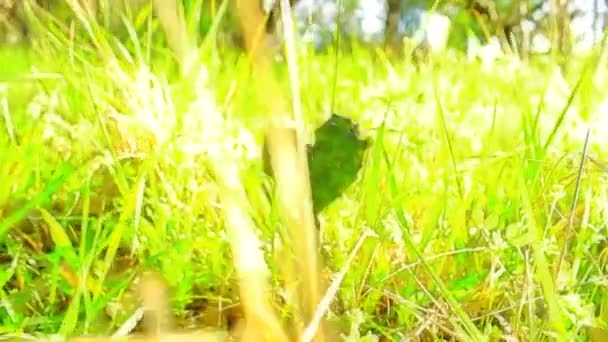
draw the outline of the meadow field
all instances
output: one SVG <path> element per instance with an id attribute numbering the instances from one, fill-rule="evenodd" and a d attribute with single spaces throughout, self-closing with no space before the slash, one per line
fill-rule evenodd
<path id="1" fill-rule="evenodd" d="M 350 52 L 315 54 L 300 48 L 295 59 L 300 110 L 306 123 L 306 140 L 314 142 L 314 129 L 335 113 L 355 121 L 369 145 L 354 183 L 319 213 L 319 251 L 323 264 L 319 277 L 338 286 L 329 298 L 324 317 L 344 341 L 456 340 L 527 341 L 603 341 L 608 339 L 608 93 L 607 52 L 598 49 L 557 61 L 550 56 L 536 56 L 526 63 L 507 53 L 494 59 L 468 59 L 464 52 L 449 50 L 421 62 L 388 56 L 380 48 L 356 47 Z M 241 296 L 248 291 L 238 279 L 234 248 L 247 232 L 226 228 L 232 224 L 249 226 L 267 267 L 269 305 L 280 319 L 290 317 L 292 289 L 280 275 L 290 245 L 281 232 L 281 220 L 268 195 L 273 182 L 262 168 L 263 123 L 271 94 L 259 93 L 252 86 L 251 65 L 241 52 L 214 50 L 212 40 L 201 41 L 186 73 L 181 72 L 161 34 L 128 32 L 120 39 L 105 31 L 73 36 L 58 25 L 34 45 L 0 49 L 0 338 L 100 335 L 114 335 L 126 322 L 139 323 L 138 285 L 144 271 L 153 270 L 165 280 L 175 330 L 200 331 L 213 328 L 229 333 L 243 314 Z M 294 72 L 283 60 L 272 65 L 287 102 L 292 103 Z M 235 176 L 239 207 L 246 220 L 231 219 L 226 202 L 226 172 Z M 338 175 L 346 170 L 329 162 L 326 171 Z"/>

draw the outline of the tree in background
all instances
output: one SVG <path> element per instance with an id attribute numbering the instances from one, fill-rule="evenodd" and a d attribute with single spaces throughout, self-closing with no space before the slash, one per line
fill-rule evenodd
<path id="1" fill-rule="evenodd" d="M 525 58 L 531 53 L 552 51 L 559 54 L 581 51 L 581 45 L 586 49 L 600 41 L 606 26 L 607 0 L 448 0 L 439 2 L 432 0 L 291 0 L 294 17 L 301 40 L 311 42 L 319 52 L 336 42 L 336 32 L 340 33 L 345 42 L 353 40 L 372 45 L 392 44 L 401 40 L 405 36 L 419 40 L 430 32 L 436 31 L 438 26 L 425 27 L 430 11 L 444 16 L 450 20 L 448 47 L 462 51 L 466 50 L 470 36 L 485 42 L 498 39 L 503 51 L 513 53 Z M 152 7 L 164 6 L 174 1 L 146 0 L 112 0 L 110 7 L 107 0 L 0 0 L 0 43 L 11 44 L 27 38 L 30 31 L 23 9 L 26 2 L 57 17 L 59 22 L 68 22 L 75 17 L 67 2 L 80 2 L 93 10 L 102 26 L 115 34 L 127 36 L 123 23 L 123 17 L 134 23 L 137 32 L 142 32 L 148 29 L 143 19 L 155 12 Z M 224 1 L 216 0 L 174 0 L 182 3 L 188 34 L 178 33 L 186 29 L 173 29 L 166 23 L 173 20 L 160 20 L 161 29 L 174 31 L 171 36 L 187 35 L 199 43 L 210 34 L 214 21 L 221 18 L 218 30 L 213 32 L 214 45 L 221 49 L 242 48 L 242 41 L 235 11 L 229 10 L 221 12 Z M 258 0 L 269 16 L 266 32 L 280 41 L 281 25 L 276 12 L 277 0 Z"/>

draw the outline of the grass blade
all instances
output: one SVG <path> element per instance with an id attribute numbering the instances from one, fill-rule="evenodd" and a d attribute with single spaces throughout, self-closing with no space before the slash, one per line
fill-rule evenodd
<path id="1" fill-rule="evenodd" d="M 0 223 L 0 242 L 5 239 L 6 235 L 13 226 L 27 216 L 30 211 L 37 207 L 41 207 L 47 204 L 50 200 L 52 195 L 57 192 L 62 185 L 74 174 L 75 168 L 70 164 L 64 164 L 57 171 L 54 177 L 41 192 L 36 195 L 23 206 L 4 219 Z"/>
<path id="2" fill-rule="evenodd" d="M 547 151 L 549 147 L 552 143 L 560 127 L 561 127 L 567 113 L 583 81 L 585 80 L 586 76 L 587 67 L 585 67 L 569 96 L 566 104 L 560 113 L 552 129 L 543 146 L 543 150 Z"/>

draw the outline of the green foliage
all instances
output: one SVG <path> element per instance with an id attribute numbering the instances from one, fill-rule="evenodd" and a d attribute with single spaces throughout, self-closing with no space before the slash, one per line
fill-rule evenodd
<path id="1" fill-rule="evenodd" d="M 356 180 L 363 163 L 363 158 L 366 150 L 369 145 L 369 141 L 360 138 L 357 124 L 345 117 L 333 113 L 322 125 L 315 130 L 314 145 L 306 145 L 312 195 L 313 209 L 315 217 L 327 206 L 342 195 L 345 190 Z M 263 164 L 264 171 L 268 176 L 273 177 L 266 141 L 264 141 L 263 154 Z"/>
<path id="2" fill-rule="evenodd" d="M 585 161 L 580 188 L 574 186 L 587 124 L 594 128 L 588 153 L 601 166 L 608 158 L 604 136 L 607 76 L 605 57 L 595 54 L 573 58 L 564 70 L 542 56 L 526 64 L 505 56 L 486 65 L 447 54 L 416 66 L 408 60 L 390 60 L 375 52 L 355 49 L 352 58 L 339 55 L 338 81 L 334 83 L 336 55 L 299 55 L 304 117 L 311 123 L 323 122 L 316 131 L 309 162 L 327 272 L 339 269 L 364 230 L 372 229 L 377 237 L 366 241 L 335 298 L 331 311 L 345 334 L 358 341 L 372 338 L 493 339 L 576 340 L 605 333 L 608 308 L 605 269 L 608 263 L 605 233 L 607 174 L 596 164 Z M 265 252 L 273 274 L 275 306 L 283 310 L 283 290 L 274 253 L 281 238 L 263 187 L 259 104 L 248 88 L 251 71 L 239 53 L 205 50 L 192 74 L 181 76 L 156 28 L 143 28 L 123 41 L 102 27 L 92 37 L 81 31 L 72 39 L 59 23 L 27 54 L 32 62 L 1 71 L 6 90 L 0 93 L 0 179 L 9 180 L 0 184 L 0 332 L 93 334 L 114 332 L 138 305 L 133 289 L 142 269 L 157 269 L 168 279 L 179 326 L 225 324 L 226 319 L 209 319 L 211 309 L 239 303 L 222 208 L 218 203 L 219 188 L 209 165 L 227 152 L 243 175 L 250 198 L 250 209 L 259 226 Z M 566 235 L 574 193 L 580 194 L 571 223 L 576 234 Z M 570 240 L 559 275 L 555 266 L 566 238 Z M 18 60 L 22 52 L 1 52 L 2 64 Z M 192 27 L 207 27 L 206 19 L 191 18 Z M 344 115 L 327 118 L 331 106 Z M 362 139 L 354 122 L 371 138 Z M 285 75 L 285 65 L 278 63 L 277 74 Z M 336 85 L 335 100 L 328 96 Z"/>

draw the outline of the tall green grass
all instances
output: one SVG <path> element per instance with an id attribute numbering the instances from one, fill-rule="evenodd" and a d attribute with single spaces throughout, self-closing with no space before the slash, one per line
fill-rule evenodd
<path id="1" fill-rule="evenodd" d="M 352 261 L 328 315 L 349 340 L 398 339 L 492 340 L 512 337 L 524 340 L 581 340 L 607 333 L 606 172 L 581 155 L 588 126 L 592 129 L 586 155 L 601 163 L 608 160 L 605 129 L 608 106 L 605 57 L 595 53 L 571 59 L 566 70 L 541 57 L 526 65 L 507 57 L 495 61 L 489 69 L 456 53 L 433 57 L 431 63 L 415 66 L 407 59 L 391 61 L 376 51 L 357 49 L 350 55 L 330 53 L 316 57 L 302 50 L 297 57 L 302 113 L 311 131 L 334 111 L 356 120 L 373 142 L 357 182 L 321 214 L 321 240 L 327 275 L 340 271 L 363 232 L 373 231 Z M 261 188 L 268 182 L 261 170 L 262 101 L 252 96 L 250 70 L 244 58 L 233 51 L 219 54 L 205 38 L 190 72 L 183 76 L 156 25 L 135 27 L 124 41 L 99 26 L 70 37 L 68 26 L 43 24 L 44 35 L 28 53 L 31 63 L 12 49 L 0 53 L 1 59 L 14 67 L 2 70 L 0 164 L 0 333 L 59 334 L 112 334 L 139 306 L 135 289 L 142 270 L 155 269 L 166 278 L 178 327 L 229 326 L 230 315 L 238 310 L 239 298 L 223 203 L 221 186 L 212 164 L 229 157 L 248 193 L 245 206 L 253 218 L 272 279 L 272 305 L 287 318 L 291 313 L 279 271 L 281 240 L 276 213 Z M 285 88 L 289 86 L 287 65 L 274 66 Z M 339 59 L 339 73 L 334 83 L 336 55 Z M 188 18 L 190 27 L 197 27 L 196 18 Z"/>

